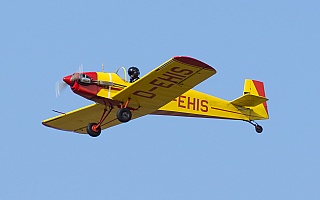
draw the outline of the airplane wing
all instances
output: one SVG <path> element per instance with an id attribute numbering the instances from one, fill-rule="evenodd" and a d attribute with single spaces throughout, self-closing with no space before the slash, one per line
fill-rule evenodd
<path id="1" fill-rule="evenodd" d="M 118 93 L 112 98 L 121 102 L 125 102 L 130 99 L 129 107 L 137 109 L 146 114 L 151 113 L 173 100 L 175 98 L 189 90 L 198 84 L 216 73 L 216 70 L 210 66 L 196 59 L 184 56 L 178 56 L 170 59 L 146 75 Z"/>
<path id="2" fill-rule="evenodd" d="M 103 113 L 104 109 L 111 109 L 101 104 L 92 104 L 57 116 L 43 121 L 42 124 L 49 127 L 61 130 L 75 132 L 85 134 L 87 133 L 86 130 L 88 123 L 97 122 L 99 121 Z M 109 115 L 106 119 L 101 126 L 101 129 L 105 129 L 122 123 L 116 118 L 116 112 L 119 110 L 115 107 L 116 108 L 112 109 Z M 132 118 L 133 119 L 143 116 L 138 110 L 133 111 L 134 115 Z"/>

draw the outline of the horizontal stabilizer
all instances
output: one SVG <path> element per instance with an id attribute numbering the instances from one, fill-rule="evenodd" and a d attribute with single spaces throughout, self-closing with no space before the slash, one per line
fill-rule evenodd
<path id="1" fill-rule="evenodd" d="M 243 106 L 254 107 L 258 105 L 267 101 L 268 99 L 264 97 L 260 96 L 258 96 L 250 94 L 246 94 L 230 102 L 233 104 L 239 106 Z"/>

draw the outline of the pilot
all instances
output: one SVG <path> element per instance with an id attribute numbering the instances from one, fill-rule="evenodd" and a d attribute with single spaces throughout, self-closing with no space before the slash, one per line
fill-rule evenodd
<path id="1" fill-rule="evenodd" d="M 128 73 L 130 77 L 130 83 L 132 83 L 138 80 L 139 78 L 140 73 L 138 68 L 133 66 L 128 69 Z"/>

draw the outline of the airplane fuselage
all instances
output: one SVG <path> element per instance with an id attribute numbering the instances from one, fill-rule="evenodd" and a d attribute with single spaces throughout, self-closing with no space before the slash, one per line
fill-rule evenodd
<path id="1" fill-rule="evenodd" d="M 177 97 L 167 104 L 150 114 L 162 115 L 181 116 L 191 117 L 212 118 L 243 120 L 253 120 L 264 119 L 257 114 L 254 114 L 250 108 L 240 108 L 230 103 L 230 101 L 224 100 L 192 89 Z M 85 72 L 84 74 L 89 78 L 95 82 L 90 84 L 85 79 L 82 83 L 81 80 L 75 81 L 69 81 L 72 75 L 64 77 L 64 81 L 69 84 L 73 92 L 85 98 L 106 106 L 117 106 L 120 102 L 112 98 L 114 96 L 132 83 L 128 82 L 115 73 L 95 72 Z M 129 108 L 133 110 L 138 109 L 140 106 L 130 107 L 129 103 Z"/>

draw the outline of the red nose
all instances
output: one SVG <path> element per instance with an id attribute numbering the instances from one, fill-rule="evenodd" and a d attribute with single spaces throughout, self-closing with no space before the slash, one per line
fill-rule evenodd
<path id="1" fill-rule="evenodd" d="M 72 81 L 71 80 L 72 75 L 70 75 L 63 78 L 63 80 L 64 82 L 71 86 L 72 86 L 74 82 Z"/>

